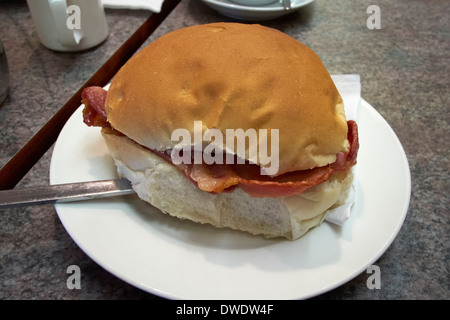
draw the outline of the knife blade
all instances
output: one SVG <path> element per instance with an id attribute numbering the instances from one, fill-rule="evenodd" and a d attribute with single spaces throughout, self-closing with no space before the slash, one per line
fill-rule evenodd
<path id="1" fill-rule="evenodd" d="M 135 193 L 128 179 L 118 179 L 94 181 L 52 185 L 32 187 L 19 189 L 4 190 L 0 191 L 0 209 L 33 205 L 49 204 L 63 202 L 68 202 L 88 200 L 98 198 L 112 197 L 117 196 L 131 194 Z"/>

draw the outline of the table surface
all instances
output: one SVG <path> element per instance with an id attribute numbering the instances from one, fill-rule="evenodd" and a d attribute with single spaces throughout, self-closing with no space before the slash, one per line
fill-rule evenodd
<path id="1" fill-rule="evenodd" d="M 369 290 L 367 286 L 368 274 L 364 272 L 345 284 L 313 299 L 450 299 L 449 262 L 449 126 L 449 100 L 450 8 L 446 0 L 414 1 L 376 1 L 381 10 L 381 29 L 368 29 L 366 22 L 369 16 L 366 12 L 369 2 L 360 0 L 319 0 L 282 18 L 258 23 L 281 30 L 306 44 L 318 54 L 331 74 L 361 74 L 362 96 L 386 119 L 401 141 L 410 166 L 412 189 L 410 205 L 405 221 L 398 235 L 389 248 L 375 263 L 380 267 L 382 286 L 379 290 Z M 106 9 L 110 34 L 106 42 L 91 50 L 80 53 L 56 53 L 41 46 L 25 0 L 0 2 L 0 38 L 3 42 L 8 57 L 10 72 L 10 95 L 0 107 L 0 164 L 1 168 L 20 149 L 149 16 L 149 12 L 144 10 Z M 63 227 L 52 204 L 0 210 L 0 299 L 161 299 L 126 283 L 107 272 L 89 258 L 72 240 Z M 222 21 L 237 21 L 221 15 L 197 0 L 183 0 L 148 40 L 144 46 L 167 32 L 187 26 Z M 22 180 L 16 188 L 48 184 L 51 148 Z M 66 266 L 77 264 L 82 271 L 83 288 L 79 290 L 68 290 Z"/>

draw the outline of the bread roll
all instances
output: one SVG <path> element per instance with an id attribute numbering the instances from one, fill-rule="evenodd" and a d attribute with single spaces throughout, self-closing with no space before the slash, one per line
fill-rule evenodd
<path id="1" fill-rule="evenodd" d="M 106 109 L 108 120 L 113 127 L 145 147 L 161 151 L 171 149 L 178 143 L 171 140 L 171 134 L 175 129 L 184 128 L 194 135 L 194 121 L 201 120 L 205 131 L 209 128 L 219 129 L 225 137 L 226 129 L 279 129 L 279 166 L 277 175 L 292 171 L 308 169 L 333 163 L 338 152 L 348 150 L 347 127 L 342 99 L 326 69 L 317 55 L 307 47 L 284 33 L 264 26 L 233 23 L 213 23 L 183 28 L 164 35 L 146 47 L 132 58 L 114 77 L 107 96 Z M 222 145 L 222 149 L 249 160 L 248 150 L 241 154 Z M 253 163 L 264 166 L 257 158 Z"/>
<path id="2" fill-rule="evenodd" d="M 321 223 L 329 210 L 345 202 L 353 180 L 352 169 L 336 172 L 328 166 L 328 172 L 334 172 L 301 193 L 277 196 L 269 192 L 260 196 L 244 192 L 244 184 L 238 184 L 232 192 L 210 193 L 202 190 L 177 167 L 152 151 L 171 151 L 179 141 L 172 141 L 172 133 L 178 129 L 187 130 L 192 138 L 195 134 L 195 123 L 201 121 L 202 130 L 215 129 L 225 137 L 228 130 L 278 130 L 278 170 L 273 177 L 309 169 L 326 166 L 335 162 L 338 155 L 349 150 L 348 131 L 342 99 L 325 67 L 314 52 L 293 38 L 279 31 L 258 25 L 231 23 L 214 23 L 184 28 L 162 36 L 130 59 L 115 76 L 108 91 L 105 106 L 107 121 L 111 126 L 103 129 L 102 133 L 120 174 L 130 180 L 139 197 L 172 216 L 222 228 L 230 228 L 268 237 L 284 237 L 295 241 L 311 228 Z M 250 156 L 250 142 L 245 150 L 239 150 L 237 145 L 231 146 L 222 141 L 219 148 L 234 156 L 245 159 L 263 169 L 272 164 Z M 254 150 L 260 150 L 260 140 L 255 140 Z M 290 186 L 295 184 L 290 180 L 281 184 Z M 259 187 L 261 180 L 250 180 Z M 189 141 L 189 151 L 196 141 Z M 278 184 L 271 179 L 270 184 Z"/>

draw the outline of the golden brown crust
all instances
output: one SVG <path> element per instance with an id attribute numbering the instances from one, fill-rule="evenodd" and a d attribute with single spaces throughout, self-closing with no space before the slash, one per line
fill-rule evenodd
<path id="1" fill-rule="evenodd" d="M 167 34 L 152 43 L 137 54 L 120 70 L 112 82 L 106 101 L 108 119 L 112 126 L 146 147 L 159 150 L 171 149 L 177 143 L 170 140 L 174 129 L 183 128 L 193 131 L 194 121 L 202 121 L 205 128 L 217 128 L 225 134 L 225 129 L 279 129 L 279 173 L 306 169 L 334 162 L 336 153 L 346 150 L 348 146 L 346 139 L 347 129 L 342 100 L 330 76 L 317 55 L 303 44 L 279 31 L 258 25 L 231 23 L 214 23 L 184 28 Z"/>

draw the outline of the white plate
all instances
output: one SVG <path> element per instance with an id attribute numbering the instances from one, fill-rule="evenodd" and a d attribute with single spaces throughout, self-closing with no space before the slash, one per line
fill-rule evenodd
<path id="1" fill-rule="evenodd" d="M 382 255 L 395 238 L 406 216 L 410 195 L 410 171 L 404 151 L 396 135 L 384 119 L 367 102 L 362 101 L 359 124 L 361 145 L 356 168 L 356 198 L 350 219 L 341 227 L 326 223 L 312 230 L 297 241 L 269 240 L 235 231 L 219 229 L 173 218 L 162 213 L 133 196 L 94 200 L 76 203 L 63 203 L 55 205 L 59 217 L 69 234 L 84 252 L 106 270 L 121 279 L 141 289 L 166 298 L 179 299 L 291 299 L 308 298 L 333 289 L 362 273 Z M 68 121 L 57 140 L 52 157 L 50 172 L 51 184 L 112 178 L 116 177 L 115 168 L 97 128 L 89 128 L 82 123 L 81 107 Z"/>
<path id="2" fill-rule="evenodd" d="M 225 16 L 237 19 L 253 21 L 260 21 L 274 19 L 296 11 L 302 7 L 314 1 L 312 0 L 291 0 L 291 10 L 286 10 L 277 2 L 264 6 L 246 6 L 237 4 L 227 0 L 202 0 L 206 5 L 217 11 Z"/>

